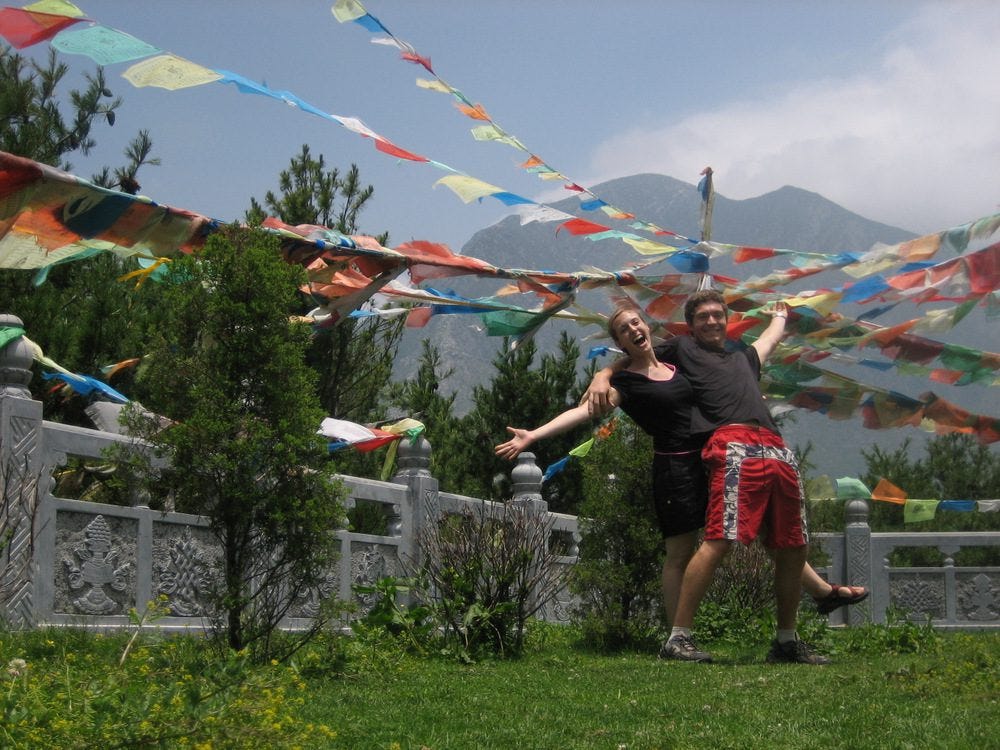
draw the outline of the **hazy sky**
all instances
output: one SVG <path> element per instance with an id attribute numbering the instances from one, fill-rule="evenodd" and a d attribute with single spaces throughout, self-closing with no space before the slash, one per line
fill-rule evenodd
<path id="1" fill-rule="evenodd" d="M 943 229 L 997 211 L 1000 197 L 1000 2 L 877 0 L 827 2 L 511 0 L 486 3 L 463 0 L 368 0 L 365 7 L 397 36 L 431 58 L 437 75 L 487 109 L 491 117 L 557 170 L 587 187 L 613 177 L 652 171 L 695 183 L 704 165 L 715 168 L 717 191 L 730 198 L 752 197 L 789 184 L 816 192 L 868 218 L 923 233 Z M 500 144 L 474 142 L 468 130 L 477 123 L 459 114 L 447 95 L 417 88 L 414 80 L 428 75 L 356 24 L 339 24 L 331 14 L 332 0 L 273 2 L 82 0 L 78 5 L 93 19 L 207 67 L 226 69 L 289 91 L 331 114 L 356 117 L 398 145 L 516 193 L 551 201 L 570 195 L 519 170 L 525 154 Z M 88 178 L 101 164 L 119 163 L 121 149 L 138 128 L 149 128 L 163 165 L 141 173 L 142 192 L 158 201 L 228 220 L 240 219 L 252 195 L 260 199 L 304 142 L 334 166 L 358 165 L 363 179 L 375 185 L 375 201 L 362 217 L 363 232 L 391 232 L 390 245 L 414 238 L 441 241 L 458 250 L 473 232 L 507 213 L 495 200 L 465 206 L 446 188 L 432 185 L 446 173 L 427 165 L 398 162 L 345 128 L 264 97 L 241 94 L 232 86 L 217 83 L 180 91 L 134 88 L 121 77 L 125 64 L 107 68 L 111 87 L 126 99 L 113 129 L 98 129 L 99 149 L 89 158 L 73 157 L 74 172 Z M 62 56 L 76 71 L 94 67 L 87 57 Z"/>

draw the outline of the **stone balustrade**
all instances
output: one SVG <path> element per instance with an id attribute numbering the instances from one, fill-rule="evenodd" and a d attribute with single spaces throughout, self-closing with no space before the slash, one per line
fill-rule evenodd
<path id="1" fill-rule="evenodd" d="M 20 338 L 0 349 L 0 480 L 3 502 L 0 515 L 0 617 L 9 627 L 62 626 L 115 627 L 127 625 L 129 609 L 143 610 L 147 601 L 165 595 L 169 614 L 156 623 L 167 631 L 207 628 L 206 595 L 219 559 L 219 548 L 205 517 L 154 509 L 138 493 L 127 506 L 58 497 L 54 477 L 72 456 L 107 461 L 107 449 L 115 445 L 142 451 L 144 444 L 119 434 L 44 421 L 41 404 L 29 395 L 33 349 Z M 867 621 L 884 622 L 890 607 L 943 627 L 1000 628 L 1000 568 L 971 568 L 954 565 L 960 548 L 1000 545 L 1000 533 L 882 534 L 870 532 L 867 500 L 846 502 L 844 533 L 814 535 L 830 562 L 819 571 L 834 581 L 869 586 L 873 594 L 864 604 L 832 614 L 831 623 L 854 625 Z M 420 533 L 444 514 L 499 513 L 505 505 L 443 492 L 430 471 L 431 445 L 421 438 L 399 444 L 396 475 L 388 482 L 345 476 L 338 477 L 347 490 L 347 507 L 363 502 L 381 507 L 387 522 L 381 534 L 368 534 L 342 529 L 335 531 L 341 549 L 324 584 L 293 606 L 287 625 L 292 628 L 316 614 L 321 600 L 330 595 L 368 605 L 355 587 L 387 576 L 402 577 L 420 563 Z M 549 512 L 541 494 L 541 473 L 531 453 L 523 453 L 512 471 L 513 495 L 508 506 L 544 516 L 550 534 L 549 547 L 563 553 L 557 564 L 573 565 L 580 536 L 577 517 Z M 893 548 L 927 546 L 940 550 L 945 559 L 940 567 L 896 568 L 888 561 Z M 565 592 L 542 613 L 549 620 L 566 620 L 572 603 Z M 17 317 L 0 315 L 0 328 L 23 327 Z"/>

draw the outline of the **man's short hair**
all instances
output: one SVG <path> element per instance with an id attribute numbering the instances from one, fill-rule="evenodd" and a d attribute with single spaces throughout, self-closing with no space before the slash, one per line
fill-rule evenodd
<path id="1" fill-rule="evenodd" d="M 728 319 L 728 309 L 724 298 L 722 294 L 716 290 L 712 289 L 705 289 L 696 292 L 689 297 L 685 302 L 684 313 L 686 321 L 689 326 L 693 326 L 695 312 L 698 307 L 706 303 L 717 303 L 721 305 Z"/>

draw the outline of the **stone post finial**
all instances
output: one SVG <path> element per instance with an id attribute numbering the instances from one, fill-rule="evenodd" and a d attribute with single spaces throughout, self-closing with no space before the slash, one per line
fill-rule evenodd
<path id="1" fill-rule="evenodd" d="M 31 347 L 22 338 L 18 338 L 0 349 L 0 395 L 9 395 L 30 398 L 30 392 L 27 386 L 30 382 L 32 377 L 31 367 L 34 357 L 34 353 Z M 8 314 L 0 314 L 0 328 L 24 328 L 24 324 L 19 317 Z"/>
<path id="2" fill-rule="evenodd" d="M 868 501 L 862 498 L 856 498 L 845 502 L 844 509 L 845 522 L 849 525 L 867 525 L 870 509 Z"/>
<path id="3" fill-rule="evenodd" d="M 397 455 L 397 469 L 395 475 L 397 482 L 404 483 L 403 478 L 417 476 L 431 476 L 430 469 L 431 445 L 421 434 L 415 441 L 405 437 L 400 440 Z"/>
<path id="4" fill-rule="evenodd" d="M 511 473 L 513 502 L 521 504 L 531 504 L 537 509 L 543 512 L 547 511 L 547 504 L 542 498 L 541 494 L 543 473 L 535 463 L 535 455 L 529 451 L 518 454 L 517 463 Z"/>

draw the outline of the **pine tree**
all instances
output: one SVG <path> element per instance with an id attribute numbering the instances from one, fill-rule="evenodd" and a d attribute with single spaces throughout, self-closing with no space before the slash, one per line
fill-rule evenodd
<path id="1" fill-rule="evenodd" d="M 381 418 L 380 396 L 391 375 L 394 358 L 404 328 L 404 320 L 369 317 L 361 320 L 349 318 L 332 327 L 318 331 L 309 349 L 308 361 L 319 375 L 319 398 L 327 415 L 350 421 L 365 423 Z M 358 233 L 360 213 L 375 192 L 371 186 L 362 187 L 357 166 L 353 165 L 343 177 L 337 169 L 327 170 L 323 155 L 314 158 L 308 146 L 303 144 L 301 151 L 279 175 L 279 193 L 268 191 L 262 204 L 252 197 L 247 217 L 249 223 L 259 223 L 268 212 L 288 224 L 322 225 L 346 234 Z M 388 241 L 387 234 L 377 237 L 382 244 Z"/>
<path id="2" fill-rule="evenodd" d="M 118 278 L 133 267 L 128 262 L 106 253 L 91 258 L 52 268 L 43 274 L 7 269 L 0 270 L 0 298 L 4 312 L 15 314 L 23 320 L 31 337 L 57 362 L 74 371 L 96 376 L 101 366 L 141 355 L 146 313 L 150 306 L 148 290 L 136 290 L 133 285 L 120 282 Z M 69 69 L 51 52 L 44 64 L 25 58 L 0 43 L 0 149 L 66 170 L 73 169 L 68 157 L 75 153 L 87 155 L 95 144 L 95 128 L 102 122 L 112 125 L 122 100 L 110 93 L 101 68 L 86 76 L 86 87 L 61 94 L 59 89 Z M 139 168 L 160 163 L 151 157 L 152 141 L 147 131 L 141 130 L 125 150 L 125 166 L 100 170 L 93 180 L 100 185 L 136 193 Z M 44 402 L 48 419 L 86 424 L 81 398 L 67 402 L 48 394 L 48 385 L 40 378 L 33 381 L 33 395 Z"/>
<path id="3" fill-rule="evenodd" d="M 576 403 L 590 377 L 586 373 L 580 384 L 576 380 L 576 361 L 580 357 L 577 343 L 564 331 L 559 339 L 557 354 L 543 353 L 538 368 L 531 368 L 538 350 L 533 340 L 509 353 L 506 339 L 493 362 L 496 372 L 489 386 L 476 386 L 473 392 L 474 409 L 460 422 L 463 436 L 461 463 L 466 467 L 459 476 L 452 479 L 464 494 L 501 500 L 509 497 L 511 464 L 494 456 L 494 445 L 507 440 L 506 426 L 531 427 L 542 424 Z M 581 475 L 579 462 L 570 461 L 566 468 L 543 486 L 543 496 L 549 503 L 550 510 L 573 513 L 581 500 Z M 594 426 L 584 426 L 531 446 L 538 465 L 543 468 L 566 456 L 568 451 L 588 438 Z"/>
<path id="4" fill-rule="evenodd" d="M 445 368 L 438 350 L 429 339 L 424 339 L 416 375 L 411 379 L 391 384 L 389 391 L 389 403 L 407 416 L 420 420 L 425 426 L 425 434 L 432 447 L 431 460 L 431 472 L 448 491 L 457 491 L 453 478 L 465 472 L 463 442 L 462 420 L 453 414 L 456 394 L 443 395 L 441 390 L 445 380 L 453 374 L 455 368 Z"/>
<path id="5" fill-rule="evenodd" d="M 174 262 L 161 292 L 164 315 L 139 383 L 146 406 L 176 423 L 149 438 L 171 457 L 171 468 L 164 479 L 176 498 L 178 510 L 208 515 L 223 552 L 219 607 L 225 613 L 224 628 L 232 649 L 250 648 L 264 658 L 276 654 L 272 634 L 298 596 L 319 585 L 333 556 L 333 530 L 342 515 L 337 492 L 330 483 L 325 442 L 315 433 L 323 415 L 314 390 L 315 375 L 303 362 L 310 332 L 300 324 L 289 323 L 288 310 L 295 304 L 297 284 L 302 282 L 302 269 L 281 261 L 276 239 L 264 233 L 231 228 L 209 238 L 203 253 Z"/>

